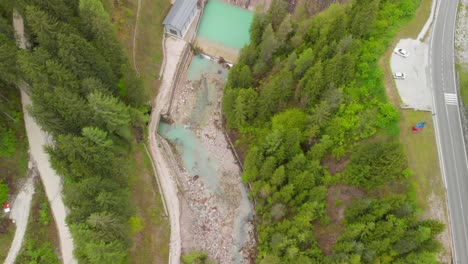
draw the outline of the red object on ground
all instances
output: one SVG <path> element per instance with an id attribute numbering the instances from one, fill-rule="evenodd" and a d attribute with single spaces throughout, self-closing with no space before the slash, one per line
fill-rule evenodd
<path id="1" fill-rule="evenodd" d="M 7 202 L 5 202 L 3 206 L 3 209 L 5 213 L 11 212 L 10 211 L 10 204 Z"/>
<path id="2" fill-rule="evenodd" d="M 415 127 L 417 126 L 413 126 L 412 129 L 412 131 L 417 132 L 418 132 L 422 129 Z"/>

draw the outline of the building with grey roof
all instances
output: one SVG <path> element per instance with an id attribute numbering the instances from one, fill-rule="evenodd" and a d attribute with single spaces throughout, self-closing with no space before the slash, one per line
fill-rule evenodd
<path id="1" fill-rule="evenodd" d="M 191 23 L 197 12 L 198 7 L 197 6 L 197 0 L 176 0 L 167 16 L 166 17 L 163 22 L 165 29 L 166 33 L 173 35 L 180 38 L 183 38 Z"/>

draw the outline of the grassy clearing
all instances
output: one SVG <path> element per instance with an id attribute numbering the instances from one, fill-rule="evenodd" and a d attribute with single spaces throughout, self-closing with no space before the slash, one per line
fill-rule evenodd
<path id="1" fill-rule="evenodd" d="M 35 185 L 35 193 L 32 200 L 31 210 L 28 222 L 27 230 L 23 242 L 22 247 L 16 261 L 18 263 L 47 263 L 49 264 L 60 263 L 58 256 L 60 256 L 60 247 L 57 229 L 47 198 L 40 179 L 36 178 Z"/>
<path id="2" fill-rule="evenodd" d="M 151 98 L 155 95 L 160 84 L 159 80 L 159 72 L 161 68 L 161 64 L 163 59 L 162 40 L 164 32 L 162 23 L 171 6 L 170 1 L 168 0 L 160 0 L 156 1 L 152 0 L 142 0 L 142 5 L 138 28 L 136 57 L 137 65 L 143 81 L 144 86 Z"/>
<path id="3" fill-rule="evenodd" d="M 418 206 L 426 212 L 429 206 L 427 199 L 432 193 L 443 198 L 445 194 L 445 191 L 440 172 L 436 141 L 435 142 L 434 130 L 431 113 L 429 112 L 406 110 L 401 111 L 402 118 L 400 124 L 402 142 L 405 146 L 410 166 L 414 173 L 413 176 L 417 197 Z M 413 132 L 411 129 L 415 124 L 422 121 L 427 122 L 425 128 L 419 132 Z"/>
<path id="4" fill-rule="evenodd" d="M 141 7 L 138 25 L 136 42 L 136 61 L 137 67 L 142 79 L 145 90 L 149 100 L 154 97 L 160 84 L 159 80 L 159 73 L 163 59 L 162 42 L 164 31 L 162 23 L 171 6 L 170 0 L 160 0 L 156 1 L 150 0 L 141 0 Z M 133 37 L 135 26 L 137 11 L 137 1 L 122 0 L 118 6 L 114 7 L 114 0 L 105 0 L 105 5 L 117 29 L 119 39 L 127 52 L 129 60 L 133 65 Z"/>
<path id="5" fill-rule="evenodd" d="M 132 151 L 133 155 L 133 170 L 135 174 L 133 180 L 131 189 L 133 202 L 136 206 L 136 217 L 131 225 L 134 233 L 133 240 L 133 246 L 131 250 L 131 263 L 167 263 L 169 254 L 170 226 L 168 220 L 164 215 L 164 211 L 162 203 L 161 196 L 158 192 L 156 180 L 153 171 L 151 162 L 142 144 L 135 144 Z"/>
<path id="6" fill-rule="evenodd" d="M 466 109 L 468 106 L 468 65 L 461 65 L 457 64 L 456 67 L 459 78 L 460 86 L 460 92 L 462 97 L 463 103 Z"/>

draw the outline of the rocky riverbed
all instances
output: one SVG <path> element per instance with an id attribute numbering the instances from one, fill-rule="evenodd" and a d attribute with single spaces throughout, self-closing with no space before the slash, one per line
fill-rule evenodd
<path id="1" fill-rule="evenodd" d="M 209 62 L 197 57 L 188 71 L 186 79 L 175 88 L 172 105 L 169 117 L 172 122 L 171 128 L 165 127 L 160 133 L 170 141 L 174 152 L 179 154 L 177 158 L 178 181 L 181 195 L 182 211 L 181 215 L 182 249 L 184 253 L 193 249 L 207 251 L 211 257 L 218 263 L 252 263 L 255 244 L 253 221 L 253 209 L 247 197 L 247 193 L 241 182 L 241 170 L 222 129 L 221 118 L 221 104 L 223 89 L 228 70 L 219 66 L 216 62 Z"/>

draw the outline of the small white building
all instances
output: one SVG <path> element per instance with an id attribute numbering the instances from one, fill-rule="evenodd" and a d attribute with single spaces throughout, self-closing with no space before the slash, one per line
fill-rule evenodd
<path id="1" fill-rule="evenodd" d="M 198 10 L 197 0 L 176 0 L 172 7 L 170 11 L 163 22 L 165 28 L 165 32 L 180 38 L 183 38 L 189 27 Z"/>

